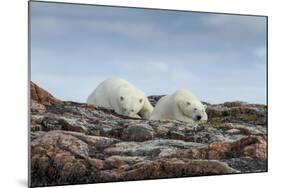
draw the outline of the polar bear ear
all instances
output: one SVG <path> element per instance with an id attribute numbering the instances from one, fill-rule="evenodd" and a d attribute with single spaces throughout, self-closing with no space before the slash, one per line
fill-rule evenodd
<path id="1" fill-rule="evenodd" d="M 122 96 L 120 96 L 120 100 L 123 101 L 124 99 L 124 97 Z"/>
<path id="2" fill-rule="evenodd" d="M 204 109 L 208 108 L 207 107 L 207 105 L 203 105 Z"/>

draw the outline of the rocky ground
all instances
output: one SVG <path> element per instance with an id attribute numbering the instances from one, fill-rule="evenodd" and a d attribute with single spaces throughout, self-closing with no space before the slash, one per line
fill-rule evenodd
<path id="1" fill-rule="evenodd" d="M 189 124 L 177 121 L 152 121 L 130 118 L 116 114 L 111 110 L 85 104 L 58 100 L 46 91 L 36 85 L 31 83 L 31 168 L 31 186 L 42 186 L 62 184 L 93 183 L 102 182 L 136 180 L 207 175 L 255 172 L 267 172 L 267 107 L 263 105 L 250 104 L 241 102 L 228 102 L 216 105 L 207 104 L 208 122 L 203 124 Z M 161 96 L 150 96 L 150 101 L 154 105 Z"/>

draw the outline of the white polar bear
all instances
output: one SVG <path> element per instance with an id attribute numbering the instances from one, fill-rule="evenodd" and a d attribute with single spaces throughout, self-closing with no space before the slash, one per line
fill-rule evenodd
<path id="1" fill-rule="evenodd" d="M 170 95 L 168 95 L 161 98 L 157 103 L 151 115 L 150 119 L 153 120 L 176 120 L 193 123 L 195 121 L 207 121 L 208 117 L 206 111 L 205 113 L 206 106 L 201 103 L 192 93 L 186 90 L 182 89 L 181 89 Z"/>
<path id="2" fill-rule="evenodd" d="M 148 119 L 153 110 L 152 106 L 143 92 L 127 81 L 120 78 L 114 77 L 115 78 L 108 79 L 99 84 L 93 92 L 88 96 L 87 103 L 107 108 L 112 109 L 117 113 L 131 117 L 135 117 L 139 118 Z"/>

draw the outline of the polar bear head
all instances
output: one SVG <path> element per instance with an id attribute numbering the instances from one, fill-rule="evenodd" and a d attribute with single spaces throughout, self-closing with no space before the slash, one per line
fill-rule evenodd
<path id="1" fill-rule="evenodd" d="M 190 93 L 186 91 L 184 91 L 180 93 L 181 94 L 177 97 L 177 101 L 178 107 L 180 111 L 185 116 L 186 116 L 194 121 L 207 121 L 208 117 L 206 112 L 206 108 L 207 106 L 202 104 L 199 100 Z"/>
<path id="2" fill-rule="evenodd" d="M 135 88 L 127 87 L 120 87 L 118 91 L 117 100 L 117 101 L 119 108 L 121 114 L 131 117 L 138 117 L 138 114 L 142 109 L 144 105 L 145 99 L 145 97 L 143 93 Z"/>

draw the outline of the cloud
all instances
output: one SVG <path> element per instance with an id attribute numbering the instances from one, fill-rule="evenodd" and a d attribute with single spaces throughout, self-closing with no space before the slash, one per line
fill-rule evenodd
<path id="1" fill-rule="evenodd" d="M 187 12 L 157 11 L 152 10 L 87 6 L 80 6 L 42 3 L 37 3 L 32 6 L 32 40 L 31 75 L 33 81 L 49 91 L 60 99 L 84 102 L 88 94 L 102 81 L 113 76 L 118 76 L 128 80 L 143 90 L 147 95 L 158 94 L 169 94 L 180 88 L 186 88 L 191 90 L 203 100 L 216 103 L 232 100 L 241 100 L 252 102 L 265 103 L 266 79 L 265 65 L 266 45 L 265 19 L 261 17 L 235 16 Z"/>
<path id="2" fill-rule="evenodd" d="M 160 34 L 162 33 L 158 31 L 158 28 L 155 28 L 153 25 L 141 23 L 137 23 L 120 21 L 104 21 L 92 20 L 89 20 L 85 21 L 81 21 L 80 24 L 82 24 L 84 28 L 88 28 L 93 31 L 98 32 L 104 32 L 116 35 L 119 35 L 132 38 L 134 39 L 138 39 L 138 40 L 144 37 L 152 37 Z"/>
<path id="3" fill-rule="evenodd" d="M 266 17 L 248 16 L 238 15 L 240 16 L 229 15 L 215 14 L 211 14 L 211 15 L 203 17 L 202 18 L 203 23 L 209 26 L 211 26 L 222 29 L 226 29 L 230 31 L 234 29 L 234 32 L 240 31 L 242 30 L 250 32 L 251 31 L 261 33 L 259 32 L 264 32 L 266 27 L 265 22 L 266 24 Z"/>
<path id="4" fill-rule="evenodd" d="M 254 48 L 252 52 L 254 56 L 262 60 L 265 60 L 266 56 L 266 48 L 264 47 L 257 47 L 255 48 Z"/>
<path id="5" fill-rule="evenodd" d="M 63 29 L 64 31 L 63 22 L 58 19 L 57 19 L 53 17 L 49 16 L 50 17 L 44 17 L 40 18 L 32 19 L 32 23 L 31 25 L 33 30 L 38 30 L 42 32 L 46 31 L 44 32 L 52 33 L 53 35 L 58 34 L 62 34 Z"/>

